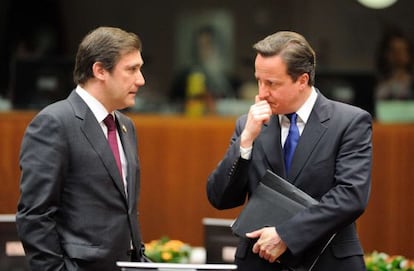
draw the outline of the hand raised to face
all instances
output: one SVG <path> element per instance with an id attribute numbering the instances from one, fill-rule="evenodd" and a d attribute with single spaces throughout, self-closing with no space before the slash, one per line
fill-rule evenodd
<path id="1" fill-rule="evenodd" d="M 241 135 L 241 147 L 247 148 L 252 146 L 253 142 L 259 134 L 261 130 L 262 125 L 270 120 L 271 114 L 272 116 L 272 111 L 270 106 L 266 100 L 261 100 L 257 94 L 255 97 L 255 104 L 252 105 L 249 110 L 246 124 L 244 129 Z"/>

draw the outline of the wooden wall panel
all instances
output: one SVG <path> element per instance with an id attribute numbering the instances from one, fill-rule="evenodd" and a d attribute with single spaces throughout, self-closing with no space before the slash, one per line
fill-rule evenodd
<path id="1" fill-rule="evenodd" d="M 366 251 L 371 251 L 375 249 L 385 251 L 391 254 L 402 254 L 414 259 L 414 212 L 412 208 L 414 196 L 414 163 L 411 161 L 414 153 L 414 124 L 375 124 L 373 130 L 373 148 L 374 154 L 372 176 L 372 188 L 370 201 L 367 209 L 359 221 L 358 227 L 360 236 L 364 244 Z"/>
<path id="2" fill-rule="evenodd" d="M 18 159 L 20 146 L 22 137 L 27 125 L 32 118 L 34 114 L 30 112 L 14 112 L 10 113 L 0 113 L 0 214 L 9 213 L 15 213 L 19 194 L 19 170 Z"/>
<path id="3" fill-rule="evenodd" d="M 195 245 L 202 245 L 203 238 L 202 217 L 208 217 L 235 218 L 241 209 L 222 211 L 216 210 L 209 205 L 206 195 L 206 182 L 208 175 L 215 167 L 223 155 L 228 145 L 235 121 L 234 119 L 206 118 L 199 119 L 195 118 L 175 117 L 131 116 L 136 124 L 139 141 L 139 151 L 142 173 L 140 208 L 140 214 L 144 239 L 149 240 L 154 239 L 166 234 L 171 237 L 181 239 Z"/>

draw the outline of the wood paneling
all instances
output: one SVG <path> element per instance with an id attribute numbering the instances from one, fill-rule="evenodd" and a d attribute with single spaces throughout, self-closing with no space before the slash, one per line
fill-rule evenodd
<path id="1" fill-rule="evenodd" d="M 214 169 L 226 150 L 232 133 L 235 119 L 201 118 L 138 116 L 131 116 L 136 124 L 139 143 L 139 151 L 142 174 L 140 208 L 140 216 L 142 224 L 143 235 L 146 240 L 156 239 L 165 234 L 171 237 L 184 240 L 194 245 L 202 245 L 203 238 L 202 217 L 236 218 L 240 208 L 232 210 L 218 211 L 209 205 L 206 195 L 206 181 L 209 173 Z"/>
<path id="2" fill-rule="evenodd" d="M 225 153 L 234 127 L 235 118 L 224 118 L 208 117 L 199 119 L 173 116 L 130 115 L 136 124 L 139 142 L 139 152 L 142 172 L 141 194 L 139 210 L 145 242 L 164 235 L 183 240 L 193 245 L 203 245 L 202 217 L 236 218 L 240 208 L 224 211 L 215 210 L 208 203 L 205 190 L 207 177 Z M 371 198 L 366 213 L 358 220 L 358 230 L 366 251 L 379 250 L 394 254 L 401 254 L 414 258 L 414 235 L 412 231 L 414 220 L 411 201 L 414 193 L 414 167 L 410 161 L 414 150 L 414 124 L 374 124 L 374 134 L 373 138 L 374 152 Z M 0 192 L 0 213 L 15 213 L 18 196 L 18 182 L 19 177 L 18 156 L 21 139 L 25 128 L 35 113 L 31 112 L 0 113 L 0 149 L 2 153 L 0 160 L 1 187 Z"/>
<path id="3" fill-rule="evenodd" d="M 0 190 L 0 214 L 9 213 L 16 213 L 16 207 L 19 194 L 19 167 L 18 162 L 19 150 L 23 134 L 29 121 L 33 118 L 34 114 L 30 112 L 14 112 L 10 113 L 0 113 Z"/>
<path id="4" fill-rule="evenodd" d="M 414 124 L 375 124 L 373 130 L 373 152 L 374 150 L 372 177 L 372 186 L 370 202 L 366 211 L 359 220 L 359 233 L 364 245 L 366 251 L 370 251 L 375 249 L 385 251 L 391 254 L 402 254 L 414 259 L 414 214 L 412 201 L 414 197 L 414 166 L 412 159 L 414 152 Z"/>

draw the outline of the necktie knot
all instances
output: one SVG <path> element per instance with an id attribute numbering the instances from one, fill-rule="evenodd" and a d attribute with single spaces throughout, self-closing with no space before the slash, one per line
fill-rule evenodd
<path id="1" fill-rule="evenodd" d="M 112 115 L 113 114 L 108 114 L 106 118 L 105 118 L 103 122 L 104 122 L 104 123 L 107 127 L 109 131 L 114 131 L 116 130 L 116 126 L 114 118 Z"/>
<path id="2" fill-rule="evenodd" d="M 296 125 L 297 119 L 297 114 L 295 113 L 289 113 L 291 114 L 286 114 L 287 118 L 289 119 L 290 123 L 295 123 Z"/>

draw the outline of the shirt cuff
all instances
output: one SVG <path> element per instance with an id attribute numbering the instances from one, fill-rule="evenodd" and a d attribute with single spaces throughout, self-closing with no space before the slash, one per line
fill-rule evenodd
<path id="1" fill-rule="evenodd" d="M 241 158 L 242 158 L 246 160 L 250 160 L 251 156 L 252 148 L 252 146 L 248 148 L 244 148 L 240 146 L 240 152 Z"/>

